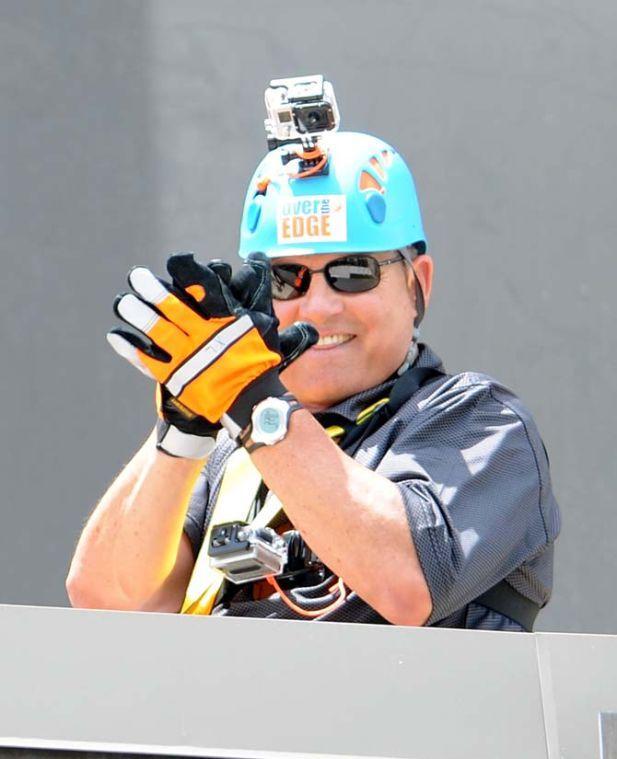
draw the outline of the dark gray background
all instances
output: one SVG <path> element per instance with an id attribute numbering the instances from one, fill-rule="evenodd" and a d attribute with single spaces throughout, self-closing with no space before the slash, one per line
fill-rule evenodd
<path id="1" fill-rule="evenodd" d="M 108 348 L 103 335 L 114 322 L 110 306 L 131 264 L 144 263 L 161 270 L 169 250 L 192 249 L 204 257 L 234 258 L 241 207 L 247 181 L 265 149 L 262 92 L 270 78 L 322 71 L 335 84 L 344 128 L 375 133 L 395 145 L 410 162 L 417 182 L 436 271 L 434 298 L 422 333 L 453 370 L 471 368 L 491 373 L 513 388 L 534 412 L 550 454 L 564 525 L 557 552 L 555 596 L 537 628 L 547 630 L 617 632 L 615 468 L 615 259 L 612 252 L 617 233 L 615 205 L 617 10 L 613 0 L 486 0 L 430 2 L 383 0 L 300 3 L 178 0 L 172 2 L 3 0 L 0 4 L 0 239 L 2 243 L 1 318 L 3 434 L 1 438 L 0 603 L 67 604 L 63 578 L 82 524 L 106 487 L 152 426 L 152 386 Z"/>

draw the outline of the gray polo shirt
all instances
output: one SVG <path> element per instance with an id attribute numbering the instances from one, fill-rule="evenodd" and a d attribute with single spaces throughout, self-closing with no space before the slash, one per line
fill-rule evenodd
<path id="1" fill-rule="evenodd" d="M 387 421 L 364 440 L 353 458 L 398 485 L 405 505 L 408 524 L 432 597 L 433 611 L 426 625 L 436 626 L 516 631 L 522 629 L 516 622 L 473 601 L 504 578 L 520 593 L 542 606 L 549 600 L 552 586 L 553 543 L 559 531 L 559 511 L 551 487 L 547 456 L 534 421 L 519 399 L 500 383 L 485 374 L 466 372 L 455 375 L 443 374 L 425 384 Z M 219 490 L 226 461 L 236 446 L 226 437 L 214 449 L 192 493 L 184 528 L 197 555 Z M 213 611 L 220 615 L 303 619 L 276 595 L 256 600 L 252 584 L 234 587 L 230 596 Z M 325 578 L 306 576 L 306 586 L 286 591 L 295 604 L 307 610 L 324 608 L 337 598 L 328 594 L 333 581 L 331 575 Z M 342 606 L 317 618 L 322 621 L 386 623 L 380 615 L 352 591 Z M 352 422 L 365 407 L 388 395 L 393 379 L 354 396 L 329 409 Z M 428 346 L 422 344 L 414 366 L 444 370 L 439 358 Z"/>

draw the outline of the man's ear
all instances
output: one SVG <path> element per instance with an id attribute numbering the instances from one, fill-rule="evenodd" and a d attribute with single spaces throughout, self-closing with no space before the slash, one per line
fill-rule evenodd
<path id="1" fill-rule="evenodd" d="M 423 293 L 425 308 L 428 307 L 432 290 L 432 286 L 434 267 L 433 259 L 428 254 L 421 254 L 414 259 L 412 265 L 414 272 L 408 271 L 408 285 L 410 289 L 414 287 L 413 276 L 417 277 Z"/>

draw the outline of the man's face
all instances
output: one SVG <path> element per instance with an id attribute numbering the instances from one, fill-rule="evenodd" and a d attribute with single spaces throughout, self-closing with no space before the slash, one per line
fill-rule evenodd
<path id="1" fill-rule="evenodd" d="M 283 329 L 296 321 L 309 321 L 319 332 L 320 340 L 280 375 L 284 384 L 305 406 L 314 411 L 326 408 L 356 393 L 377 385 L 397 370 L 404 360 L 412 339 L 415 310 L 413 275 L 403 260 L 380 268 L 381 279 L 376 288 L 365 292 L 349 294 L 335 291 L 327 284 L 323 273 L 313 274 L 308 292 L 291 301 L 274 300 L 275 311 Z M 298 263 L 313 269 L 320 269 L 343 254 L 300 256 L 278 259 L 272 263 Z M 413 263 L 428 302 L 432 273 L 432 262 L 428 256 L 422 255 Z M 371 254 L 379 261 L 398 256 L 394 251 Z"/>

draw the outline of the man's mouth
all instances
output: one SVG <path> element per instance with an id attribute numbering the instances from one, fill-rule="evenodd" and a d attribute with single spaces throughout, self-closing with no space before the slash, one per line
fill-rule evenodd
<path id="1" fill-rule="evenodd" d="M 312 347 L 315 349 L 325 349 L 337 347 L 346 343 L 353 339 L 356 336 L 346 333 L 339 334 L 320 336 L 319 341 Z"/>

